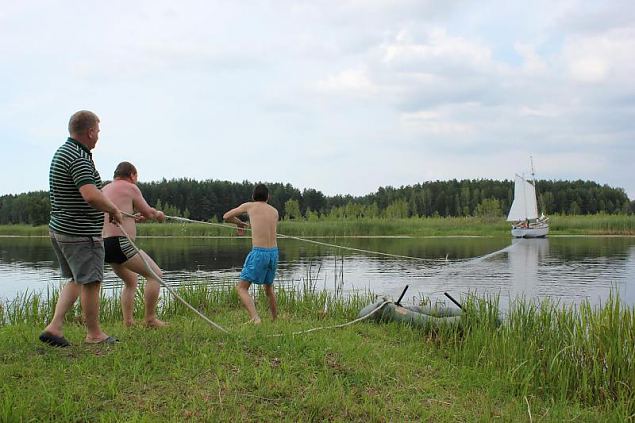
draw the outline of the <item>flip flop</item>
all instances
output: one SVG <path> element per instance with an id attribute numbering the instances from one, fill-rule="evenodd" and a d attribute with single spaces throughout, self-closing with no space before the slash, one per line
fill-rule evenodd
<path id="1" fill-rule="evenodd" d="M 62 336 L 56 336 L 44 330 L 39 336 L 39 340 L 54 347 L 59 347 L 61 348 L 70 346 L 70 343 Z"/>
<path id="2" fill-rule="evenodd" d="M 120 341 L 116 338 L 112 336 L 108 336 L 108 337 L 100 341 L 96 342 L 86 342 L 87 344 L 96 345 L 100 345 L 104 344 L 109 345 L 113 345 Z"/>

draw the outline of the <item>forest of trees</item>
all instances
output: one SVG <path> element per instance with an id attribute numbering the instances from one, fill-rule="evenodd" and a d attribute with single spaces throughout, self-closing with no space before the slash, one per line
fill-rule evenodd
<path id="1" fill-rule="evenodd" d="M 280 211 L 281 219 L 315 219 L 320 217 L 349 218 L 371 217 L 398 218 L 417 216 L 504 216 L 509 209 L 513 196 L 513 182 L 479 179 L 424 182 L 413 186 L 391 187 L 381 187 L 374 193 L 359 197 L 338 195 L 330 197 L 315 189 L 298 190 L 289 184 L 267 183 L 271 196 L 270 203 Z M 176 179 L 138 184 L 148 203 L 170 215 L 205 221 L 221 219 L 224 212 L 250 199 L 254 184 L 245 180 L 241 183 L 214 180 L 200 181 L 189 179 Z M 630 201 L 622 188 L 614 188 L 589 181 L 543 181 L 536 182 L 539 198 L 539 209 L 546 214 L 629 214 L 635 212 L 635 201 Z M 48 223 L 50 206 L 47 192 L 40 191 L 13 195 L 0 196 L 0 224 L 26 224 L 39 225 Z"/>

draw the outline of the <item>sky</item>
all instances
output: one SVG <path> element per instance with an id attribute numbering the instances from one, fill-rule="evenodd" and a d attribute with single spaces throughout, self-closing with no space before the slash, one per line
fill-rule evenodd
<path id="1" fill-rule="evenodd" d="M 401 186 L 446 179 L 513 179 L 515 173 L 529 175 L 532 156 L 537 179 L 588 180 L 624 189 L 631 200 L 635 199 L 635 180 L 632 169 L 635 158 L 635 1 L 550 1 L 323 0 L 237 1 L 14 1 L 0 0 L 0 195 L 48 189 L 48 169 L 53 152 L 66 140 L 69 117 L 79 109 L 93 110 L 101 119 L 100 139 L 92 155 L 103 179 L 110 179 L 117 164 L 125 160 L 136 164 L 141 182 L 175 178 L 283 182 L 301 189 L 314 188 L 328 195 L 345 194 L 364 195 L 386 186 Z"/>

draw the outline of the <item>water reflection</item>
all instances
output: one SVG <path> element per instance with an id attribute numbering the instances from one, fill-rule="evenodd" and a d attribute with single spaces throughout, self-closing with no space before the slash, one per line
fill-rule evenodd
<path id="1" fill-rule="evenodd" d="M 542 239 L 513 239 L 512 246 L 508 254 L 508 259 L 510 275 L 510 287 L 508 297 L 513 298 L 521 297 L 534 298 L 539 294 L 537 283 L 539 274 L 538 270 L 541 263 L 547 256 L 549 251 L 549 239 L 546 238 Z"/>
<path id="2" fill-rule="evenodd" d="M 379 256 L 286 239 L 279 241 L 281 253 L 278 277 L 279 283 L 288 286 L 307 286 L 346 293 L 368 290 L 397 298 L 405 285 L 411 286 L 405 299 L 415 303 L 422 295 L 442 300 L 445 290 L 457 298 L 469 293 L 499 295 L 502 303 L 519 296 L 534 299 L 550 297 L 565 303 L 577 303 L 587 297 L 594 305 L 606 299 L 613 286 L 618 290 L 624 302 L 635 305 L 635 238 L 618 238 L 552 237 L 547 239 L 515 240 L 500 238 L 406 238 L 329 239 L 324 241 L 356 248 L 415 257 L 411 260 Z M 201 283 L 221 285 L 234 283 L 250 246 L 249 239 L 229 238 L 144 238 L 138 240 L 139 246 L 152 255 L 164 270 L 166 282 L 176 285 Z M 26 290 L 42 290 L 61 282 L 54 255 L 47 238 L 0 238 L 0 299 L 12 298 Z M 122 284 L 111 271 L 107 271 L 104 286 L 108 291 Z"/>
<path id="3" fill-rule="evenodd" d="M 467 262 L 449 266 L 430 279 L 435 289 L 453 289 L 465 296 L 471 293 L 482 296 L 491 295 L 500 297 L 502 308 L 507 307 L 511 299 L 522 298 L 537 300 L 548 298 L 555 300 L 562 304 L 579 303 L 583 300 L 588 300 L 594 305 L 606 300 L 612 290 L 616 290 L 625 303 L 635 305 L 635 241 L 631 238 L 555 238 L 549 239 L 521 239 L 513 240 L 510 246 L 492 254 L 484 260 L 468 260 Z M 423 289 L 424 293 L 431 295 L 438 294 L 433 290 Z"/>

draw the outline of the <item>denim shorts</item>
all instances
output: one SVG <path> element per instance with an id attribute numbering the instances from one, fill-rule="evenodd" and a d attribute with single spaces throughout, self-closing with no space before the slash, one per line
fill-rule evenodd
<path id="1" fill-rule="evenodd" d="M 103 281 L 104 269 L 104 246 L 102 236 L 96 236 L 92 237 L 86 236 L 77 236 L 67 235 L 52 231 L 49 231 L 53 248 L 60 264 L 61 272 L 63 278 L 70 278 L 78 284 L 85 284 Z"/>

